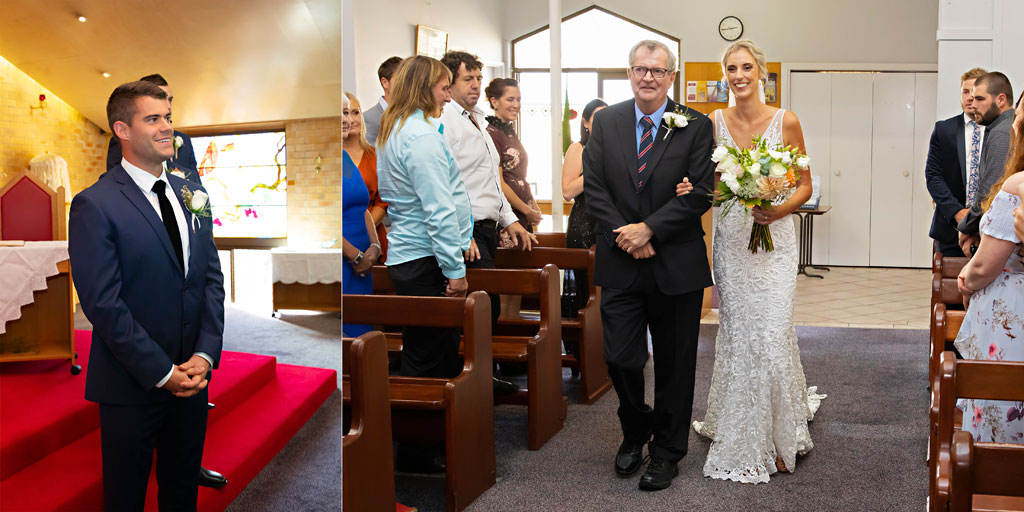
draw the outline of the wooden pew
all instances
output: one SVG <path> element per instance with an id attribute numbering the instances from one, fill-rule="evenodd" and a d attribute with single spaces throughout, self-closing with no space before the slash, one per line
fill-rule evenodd
<path id="1" fill-rule="evenodd" d="M 466 275 L 470 291 L 484 291 L 491 293 L 530 296 L 537 297 L 540 302 L 541 319 L 532 334 L 493 336 L 492 348 L 494 361 L 527 363 L 527 388 L 515 394 L 496 398 L 498 403 L 526 404 L 528 413 L 527 449 L 538 450 L 562 428 L 567 414 L 567 400 L 562 391 L 560 339 L 561 335 L 560 304 L 558 290 L 558 269 L 552 264 L 540 269 L 469 269 Z M 394 289 L 386 268 L 378 266 L 373 269 L 373 282 L 375 293 L 388 293 Z M 401 334 L 388 332 L 389 349 L 396 352 L 401 348 Z"/>
<path id="2" fill-rule="evenodd" d="M 952 344 L 955 340 L 965 316 L 966 312 L 962 310 L 949 310 L 946 304 L 938 303 L 933 306 L 930 327 L 929 372 L 929 383 L 934 383 L 939 374 L 939 356 L 948 349 L 952 350 Z"/>
<path id="3" fill-rule="evenodd" d="M 937 304 L 946 304 L 948 309 L 964 310 L 963 302 L 957 286 L 957 278 L 962 269 L 966 265 L 968 258 L 943 257 L 938 253 L 933 264 L 933 270 L 931 304 L 932 309 Z"/>
<path id="4" fill-rule="evenodd" d="M 566 233 L 560 232 L 538 232 L 533 234 L 537 239 L 537 243 L 533 246 L 535 247 L 566 248 Z"/>
<path id="5" fill-rule="evenodd" d="M 963 431 L 954 432 L 951 457 L 952 471 L 950 512 L 969 512 L 973 510 L 1024 510 L 1024 449 L 1024 445 L 988 443 L 975 443 L 970 434 Z M 1018 401 L 1024 395 L 1018 395 Z"/>
<path id="6" fill-rule="evenodd" d="M 490 302 L 485 293 L 475 292 L 464 298 L 344 295 L 342 301 L 345 320 L 351 323 L 463 328 L 463 371 L 453 379 L 405 377 L 393 376 L 389 378 L 393 439 L 400 441 L 419 441 L 444 440 L 446 457 L 446 512 L 462 511 L 496 482 L 496 464 L 494 448 L 494 430 Z M 346 379 L 343 383 L 343 397 L 347 406 L 351 403 L 351 385 Z"/>
<path id="7" fill-rule="evenodd" d="M 395 509 L 395 494 L 391 418 L 389 403 L 389 383 L 387 369 L 387 346 L 383 334 L 375 331 L 356 338 L 344 338 L 343 343 L 343 376 L 350 385 L 350 413 L 342 422 L 352 424 L 343 438 L 343 487 L 347 492 L 343 492 L 343 507 L 348 510 L 382 511 Z"/>
<path id="8" fill-rule="evenodd" d="M 595 401 L 612 387 L 604 356 L 604 342 L 600 311 L 600 289 L 594 285 L 593 279 L 589 279 L 588 298 L 585 307 L 581 308 L 575 318 L 562 318 L 562 336 L 565 344 L 577 344 L 579 357 L 568 354 L 562 357 L 562 366 L 579 369 L 580 377 L 580 402 L 589 404 Z M 553 264 L 563 270 L 586 269 L 589 276 L 594 276 L 594 249 L 567 249 L 540 247 L 528 252 L 515 249 L 499 249 L 494 262 L 500 268 L 540 268 L 547 264 Z M 537 314 L 520 312 L 517 317 L 503 317 L 498 325 L 500 329 L 514 332 L 537 327 L 540 320 Z"/>
<path id="9" fill-rule="evenodd" d="M 1024 362 L 957 360 L 952 352 L 946 350 L 941 357 L 940 376 L 937 387 L 939 418 L 933 469 L 930 478 L 929 509 L 935 512 L 945 511 L 951 499 L 953 472 L 953 435 L 956 430 L 956 401 L 960 398 L 1018 401 L 1024 399 Z M 999 510 L 1004 499 L 997 498 L 984 498 L 974 495 L 975 506 L 980 509 Z M 975 468 L 987 471 L 989 466 Z M 975 493 L 982 492 L 976 488 Z"/>

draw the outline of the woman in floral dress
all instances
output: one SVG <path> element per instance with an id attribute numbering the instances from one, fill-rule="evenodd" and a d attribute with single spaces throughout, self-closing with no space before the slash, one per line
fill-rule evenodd
<path id="1" fill-rule="evenodd" d="M 1014 211 L 1022 202 L 1018 192 L 1024 184 L 1024 139 L 1021 123 L 1024 118 L 1024 108 L 1019 100 L 1014 124 L 1011 155 L 1006 164 L 1006 176 L 989 191 L 987 210 L 980 223 L 981 245 L 958 277 L 959 288 L 969 302 L 965 318 L 954 344 L 964 358 L 977 360 L 1024 361 L 1024 247 L 1014 231 Z M 957 404 L 964 412 L 963 430 L 971 433 L 976 441 L 1024 444 L 1024 402 L 964 399 Z"/>
<path id="2" fill-rule="evenodd" d="M 488 124 L 487 129 L 500 155 L 500 165 L 503 182 L 503 190 L 520 224 L 532 233 L 543 218 L 526 178 L 528 160 L 526 151 L 516 134 L 513 125 L 519 114 L 521 103 L 521 94 L 516 79 L 497 78 L 492 81 L 485 90 L 486 97 L 495 114 L 486 118 Z"/>

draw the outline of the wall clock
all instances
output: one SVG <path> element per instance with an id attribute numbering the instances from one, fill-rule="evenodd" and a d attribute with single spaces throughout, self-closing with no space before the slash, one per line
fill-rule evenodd
<path id="1" fill-rule="evenodd" d="M 718 29 L 721 37 L 727 41 L 734 41 L 738 39 L 742 36 L 744 30 L 744 26 L 739 18 L 735 16 L 727 16 L 720 21 Z"/>

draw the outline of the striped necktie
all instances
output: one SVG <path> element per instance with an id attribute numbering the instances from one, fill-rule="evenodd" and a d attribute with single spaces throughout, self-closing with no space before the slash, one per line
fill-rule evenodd
<path id="1" fill-rule="evenodd" d="M 654 136 L 652 132 L 653 126 L 653 122 L 649 117 L 645 116 L 640 121 L 642 129 L 642 134 L 639 145 L 638 156 L 638 186 L 642 186 L 645 175 L 646 168 L 649 152 L 653 145 Z"/>

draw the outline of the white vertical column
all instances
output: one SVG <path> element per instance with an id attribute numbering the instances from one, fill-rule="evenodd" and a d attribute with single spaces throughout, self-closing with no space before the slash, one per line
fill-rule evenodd
<path id="1" fill-rule="evenodd" d="M 552 205 L 553 227 L 554 231 L 563 232 L 563 203 L 561 181 L 562 149 L 562 113 L 564 97 L 562 93 L 561 36 L 561 0 L 549 0 L 550 67 L 551 103 L 551 153 Z"/>
<path id="2" fill-rule="evenodd" d="M 343 0 L 342 9 L 342 90 L 350 92 L 355 95 L 360 96 L 356 86 L 357 82 L 354 49 L 354 18 L 353 13 L 352 0 Z"/>
<path id="3" fill-rule="evenodd" d="M 993 71 L 994 58 L 996 3 L 1003 4 L 1001 0 L 944 0 L 939 3 L 939 24 L 937 32 L 938 48 L 937 119 L 945 119 L 960 112 L 960 76 L 967 70 L 978 66 Z"/>

